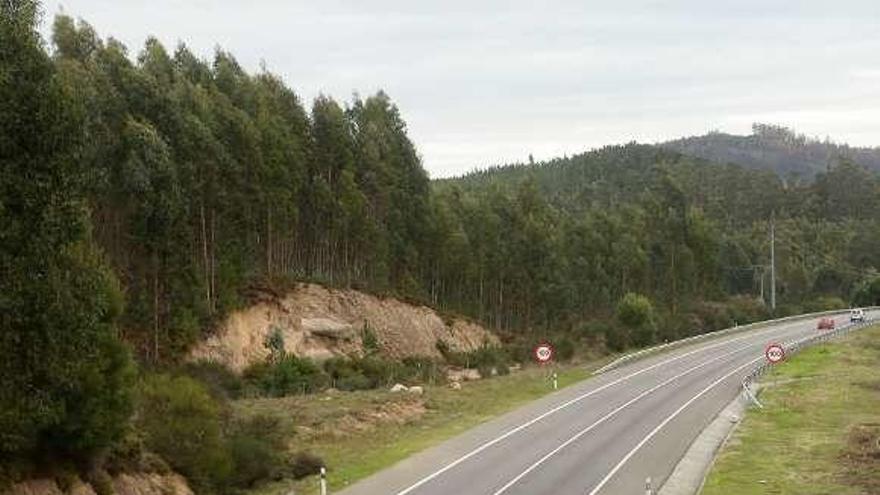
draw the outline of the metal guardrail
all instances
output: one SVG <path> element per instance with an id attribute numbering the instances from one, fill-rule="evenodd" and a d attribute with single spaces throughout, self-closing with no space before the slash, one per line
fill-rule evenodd
<path id="1" fill-rule="evenodd" d="M 837 328 L 833 330 L 825 331 L 796 341 L 787 345 L 783 345 L 785 352 L 786 359 L 803 349 L 817 344 L 824 343 L 830 340 L 872 325 L 878 321 L 878 319 L 873 318 L 857 323 L 851 323 Z M 743 392 L 750 401 L 762 409 L 763 406 L 757 398 L 751 387 L 754 382 L 775 365 L 765 361 L 755 368 L 747 375 L 743 378 L 741 383 Z"/>
<path id="2" fill-rule="evenodd" d="M 713 338 L 760 328 L 765 326 L 826 316 L 834 316 L 848 314 L 851 310 L 845 309 L 843 310 L 834 310 L 810 313 L 769 320 L 765 320 L 745 325 L 732 327 L 712 332 L 700 334 L 640 350 L 620 357 L 608 364 L 592 372 L 594 376 L 616 368 L 631 361 L 665 350 L 673 349 L 691 343 Z M 880 306 L 866 307 L 864 311 L 879 310 Z"/>

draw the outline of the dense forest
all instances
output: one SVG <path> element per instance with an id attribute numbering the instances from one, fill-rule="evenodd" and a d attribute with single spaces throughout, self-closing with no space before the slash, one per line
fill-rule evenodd
<path id="1" fill-rule="evenodd" d="M 842 159 L 853 161 L 871 170 L 880 172 L 880 147 L 862 148 L 836 143 L 827 138 L 822 140 L 805 136 L 783 126 L 755 123 L 752 127 L 752 134 L 747 136 L 734 135 L 715 131 L 702 136 L 688 137 L 661 143 L 662 147 L 723 164 L 734 163 L 750 168 L 773 171 L 789 181 L 810 181 L 819 173 L 826 172 L 829 166 Z"/>
<path id="2" fill-rule="evenodd" d="M 435 202 L 442 204 L 453 233 L 445 253 L 469 253 L 448 258 L 466 266 L 447 265 L 439 298 L 504 328 L 575 326 L 591 319 L 611 316 L 618 301 L 628 292 L 645 295 L 656 304 L 660 321 L 657 337 L 672 338 L 755 317 L 765 306 L 759 297 L 764 279 L 765 296 L 769 296 L 770 223 L 775 221 L 779 315 L 844 304 L 860 294 L 860 285 L 873 278 L 880 263 L 880 223 L 880 178 L 853 162 L 839 161 L 810 183 L 790 185 L 772 172 L 752 170 L 735 165 L 722 166 L 652 146 L 632 144 L 612 147 L 545 163 L 502 166 L 434 184 Z"/>
<path id="3" fill-rule="evenodd" d="M 853 157 L 831 157 L 812 182 L 788 182 L 772 171 L 714 163 L 660 147 L 630 144 L 535 164 L 513 164 L 431 183 L 396 105 L 384 92 L 343 103 L 319 96 L 309 107 L 274 73 L 247 74 L 230 53 L 218 49 L 211 60 L 204 60 L 181 44 L 170 51 L 152 38 L 135 55 L 113 38 L 101 39 L 89 25 L 62 15 L 54 19 L 51 47 L 37 34 L 38 4 L 25 0 L 0 2 L 0 312 L 0 475 L 14 473 L 9 460 L 26 459 L 45 466 L 62 457 L 88 467 L 127 434 L 138 370 L 163 370 L 181 360 L 188 348 L 229 312 L 248 303 L 249 293 L 266 288 L 282 290 L 303 279 L 399 296 L 472 317 L 496 328 L 511 346 L 553 334 L 595 348 L 623 349 L 771 316 L 766 303 L 770 223 L 775 224 L 780 314 L 880 301 L 880 178 Z M 191 382 L 159 374 L 140 380 L 141 407 L 160 409 L 165 399 L 212 415 L 212 428 L 222 428 L 209 394 Z M 136 416 L 173 446 L 176 439 L 162 417 L 143 413 Z M 286 361 L 298 375 L 324 373 L 312 363 Z"/>

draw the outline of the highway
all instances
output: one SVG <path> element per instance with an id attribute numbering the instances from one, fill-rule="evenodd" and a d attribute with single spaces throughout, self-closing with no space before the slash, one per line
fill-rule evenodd
<path id="1" fill-rule="evenodd" d="M 651 477 L 657 489 L 669 475 L 694 438 L 740 392 L 741 378 L 764 359 L 763 351 L 770 342 L 789 343 L 816 333 L 817 317 L 793 322 L 778 323 L 697 343 L 639 360 L 566 388 L 484 424 L 350 486 L 339 493 L 346 495 L 554 495 L 645 494 L 645 478 Z M 848 323 L 848 315 L 835 317 L 837 325 Z"/>

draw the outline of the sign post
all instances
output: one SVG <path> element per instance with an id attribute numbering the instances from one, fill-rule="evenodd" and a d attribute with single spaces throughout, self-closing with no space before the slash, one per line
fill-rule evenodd
<path id="1" fill-rule="evenodd" d="M 776 383 L 776 376 L 773 367 L 785 359 L 785 349 L 781 344 L 775 343 L 770 343 L 765 350 L 765 356 L 769 364 L 775 365 L 771 367 L 770 372 L 774 387 Z"/>
<path id="2" fill-rule="evenodd" d="M 765 356 L 768 362 L 773 365 L 777 364 L 785 359 L 785 352 L 784 347 L 780 344 L 776 343 L 772 343 L 766 347 L 765 352 Z"/>
<path id="3" fill-rule="evenodd" d="M 548 342 L 541 342 L 533 349 L 533 356 L 538 363 L 542 366 L 552 362 L 555 352 L 553 346 Z M 551 376 L 553 389 L 558 390 L 558 375 L 554 370 Z"/>

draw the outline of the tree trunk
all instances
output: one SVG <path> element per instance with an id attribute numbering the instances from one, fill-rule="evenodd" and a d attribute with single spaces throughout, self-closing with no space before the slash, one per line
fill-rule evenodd
<path id="1" fill-rule="evenodd" d="M 160 358 L 159 349 L 159 263 L 158 254 L 154 249 L 153 254 L 153 317 L 154 357 L 154 361 L 158 363 Z"/>
<path id="2" fill-rule="evenodd" d="M 200 205 L 200 216 L 201 232 L 202 248 L 203 264 L 205 279 L 206 301 L 209 314 L 211 313 L 212 301 L 212 291 L 210 263 L 208 253 L 208 245 L 206 227 L 206 223 L 204 207 L 203 201 Z"/>

